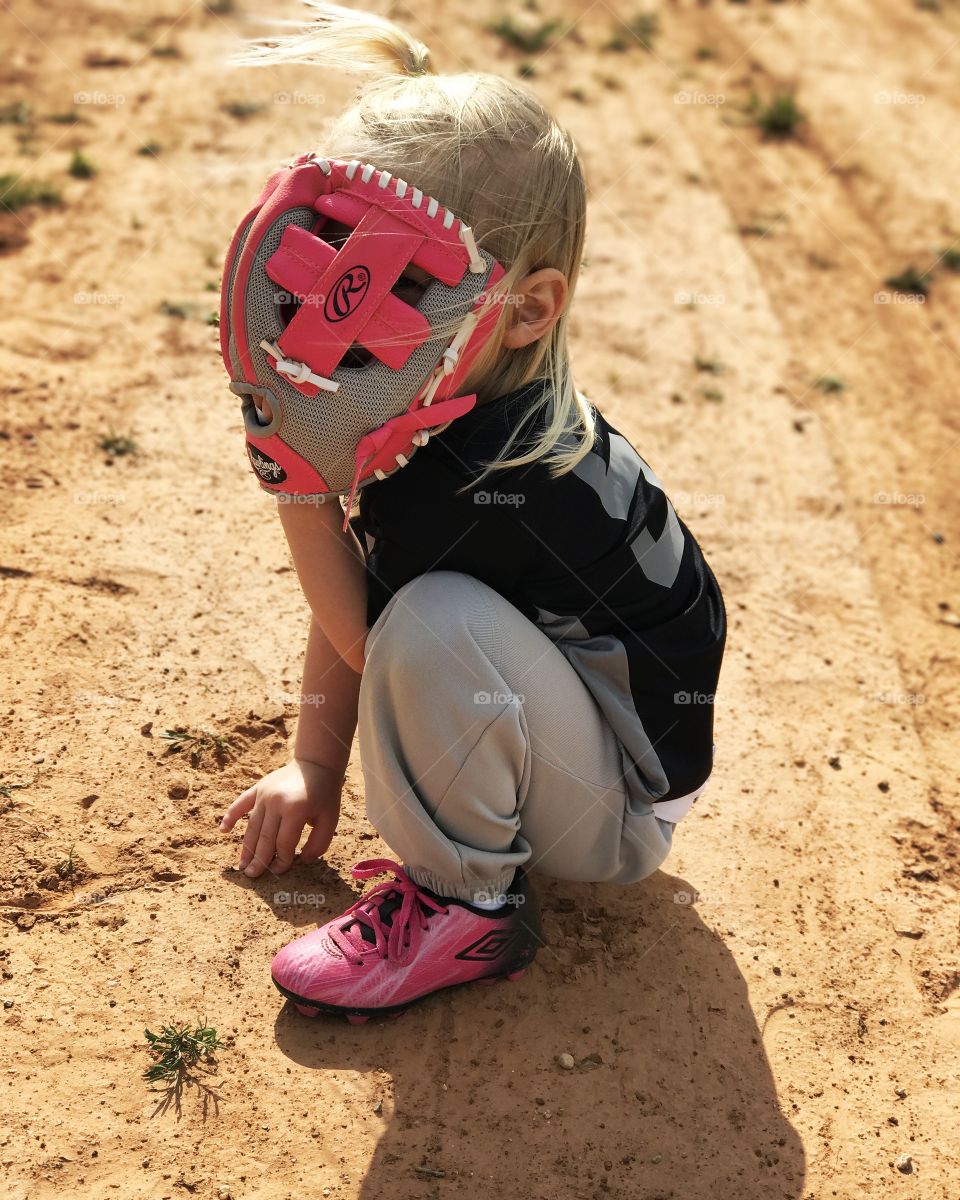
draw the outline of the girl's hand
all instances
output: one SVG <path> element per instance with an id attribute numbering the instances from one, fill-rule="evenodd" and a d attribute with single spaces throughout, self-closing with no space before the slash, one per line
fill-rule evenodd
<path id="1" fill-rule="evenodd" d="M 311 825 L 312 829 L 299 855 L 300 864 L 314 863 L 329 846 L 338 822 L 343 775 L 332 769 L 301 759 L 295 760 L 272 772 L 241 794 L 228 808 L 218 828 L 225 833 L 231 831 L 242 816 L 249 817 L 238 866 L 248 877 L 257 878 L 267 870 L 278 875 L 286 871 L 297 856 L 297 847 L 305 825 Z"/>

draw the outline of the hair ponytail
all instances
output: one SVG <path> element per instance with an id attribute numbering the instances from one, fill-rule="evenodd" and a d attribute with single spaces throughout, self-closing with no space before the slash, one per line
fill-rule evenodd
<path id="1" fill-rule="evenodd" d="M 432 72 L 429 49 L 420 41 L 380 15 L 315 0 L 303 0 L 315 13 L 312 25 L 293 36 L 275 39 L 265 38 L 252 42 L 248 50 L 237 55 L 234 61 L 240 65 L 257 65 L 304 64 L 373 77 L 391 75 L 421 76 Z"/>

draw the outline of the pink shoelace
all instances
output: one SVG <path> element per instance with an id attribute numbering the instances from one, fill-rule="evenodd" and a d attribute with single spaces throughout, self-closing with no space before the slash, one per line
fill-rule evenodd
<path id="1" fill-rule="evenodd" d="M 381 958 L 401 961 L 415 953 L 428 920 L 427 910 L 445 914 L 448 908 L 423 891 L 395 861 L 375 858 L 358 863 L 351 868 L 354 879 L 365 879 L 389 872 L 396 878 L 378 884 L 347 909 L 337 927 L 330 928 L 330 937 L 348 959 L 361 966 L 364 960 L 362 953 L 370 944 L 353 923 L 365 926 L 373 932 L 377 951 Z M 388 925 L 381 914 L 381 906 L 394 896 L 400 896 L 400 905 L 391 912 Z"/>

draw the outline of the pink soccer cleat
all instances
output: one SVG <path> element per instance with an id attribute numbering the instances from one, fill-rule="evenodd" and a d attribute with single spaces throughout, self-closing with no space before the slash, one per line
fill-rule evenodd
<path id="1" fill-rule="evenodd" d="M 543 942 L 536 899 L 522 870 L 518 870 L 505 902 L 498 910 L 485 911 L 460 900 L 439 896 L 415 884 L 398 864 L 384 858 L 357 863 L 352 873 L 359 880 L 390 872 L 396 877 L 375 886 L 337 918 L 283 947 L 272 963 L 274 985 L 305 1015 L 314 1016 L 319 1012 L 342 1013 L 353 1023 L 361 1023 L 376 1014 L 397 1015 L 413 1003 L 436 991 L 469 982 L 486 983 L 520 978 Z"/>

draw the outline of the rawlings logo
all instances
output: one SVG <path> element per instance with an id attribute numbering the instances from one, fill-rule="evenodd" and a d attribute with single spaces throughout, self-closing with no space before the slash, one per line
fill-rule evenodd
<path id="1" fill-rule="evenodd" d="M 260 479 L 269 484 L 279 484 L 286 480 L 286 473 L 280 465 L 268 455 L 248 444 L 247 448 L 249 459 L 254 470 Z"/>
<path id="2" fill-rule="evenodd" d="M 324 316 L 329 322 L 334 323 L 341 321 L 350 315 L 363 300 L 369 287 L 370 279 L 369 269 L 359 264 L 344 272 L 329 291 L 324 306 Z"/>

